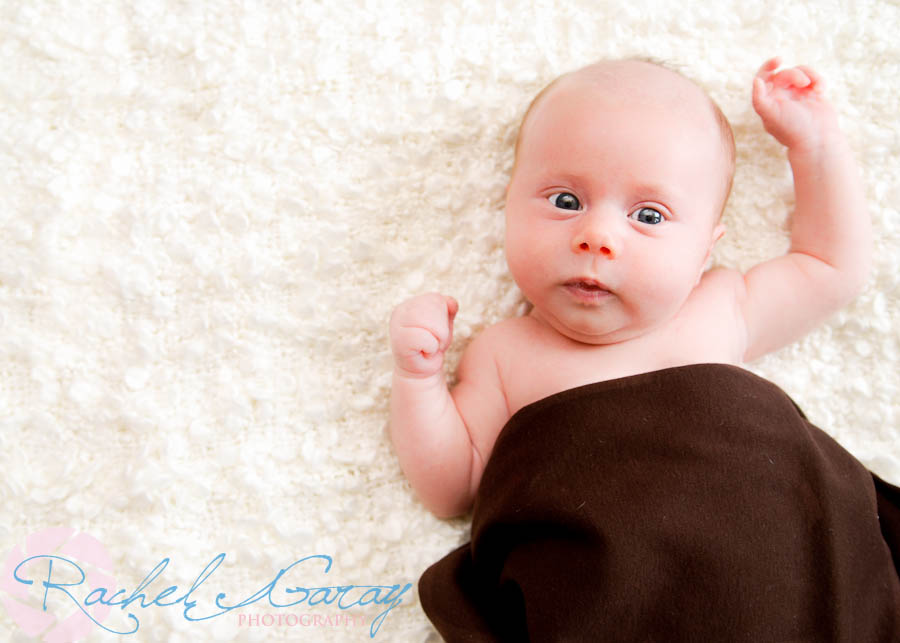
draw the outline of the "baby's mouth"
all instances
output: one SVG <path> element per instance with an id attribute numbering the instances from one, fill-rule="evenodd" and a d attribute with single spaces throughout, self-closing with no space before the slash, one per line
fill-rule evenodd
<path id="1" fill-rule="evenodd" d="M 585 282 L 574 282 L 573 286 L 589 291 L 603 291 L 607 290 L 598 285 Z"/>
<path id="2" fill-rule="evenodd" d="M 574 297 L 579 301 L 587 303 L 596 302 L 611 295 L 611 292 L 605 284 L 592 279 L 588 279 L 576 278 L 565 283 L 564 288 Z"/>
<path id="3" fill-rule="evenodd" d="M 579 278 L 568 281 L 564 285 L 569 288 L 574 288 L 588 292 L 610 292 L 609 288 L 604 284 L 592 279 L 583 279 Z"/>

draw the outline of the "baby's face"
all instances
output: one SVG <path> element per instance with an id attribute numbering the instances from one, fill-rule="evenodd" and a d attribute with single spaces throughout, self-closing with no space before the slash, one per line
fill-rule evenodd
<path id="1" fill-rule="evenodd" d="M 698 282 L 712 247 L 724 229 L 716 224 L 722 200 L 725 155 L 709 104 L 700 90 L 670 72 L 642 63 L 617 63 L 626 67 L 604 81 L 565 78 L 534 106 L 521 136 L 516 165 L 506 196 L 506 255 L 513 277 L 534 308 L 531 313 L 571 339 L 592 344 L 617 343 L 645 334 L 674 317 Z"/>

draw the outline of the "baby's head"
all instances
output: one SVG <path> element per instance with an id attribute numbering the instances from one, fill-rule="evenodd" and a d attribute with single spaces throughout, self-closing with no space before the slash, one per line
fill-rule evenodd
<path id="1" fill-rule="evenodd" d="M 646 333 L 674 316 L 699 281 L 713 245 L 723 232 L 719 220 L 731 186 L 735 154 L 730 125 L 711 99 L 695 83 L 653 62 L 627 60 L 598 63 L 558 78 L 536 97 L 523 120 L 516 146 L 516 159 L 507 194 L 506 257 L 515 280 L 534 307 L 533 313 L 567 336 L 588 343 L 615 343 Z"/>
<path id="2" fill-rule="evenodd" d="M 520 148 L 529 118 L 540 102 L 561 83 L 582 82 L 593 84 L 600 90 L 605 83 L 624 89 L 622 84 L 629 76 L 637 83 L 644 76 L 651 82 L 661 83 L 658 90 L 668 92 L 675 88 L 674 94 L 656 97 L 662 102 L 669 101 L 677 102 L 684 92 L 692 95 L 693 101 L 700 114 L 707 113 L 714 120 L 706 122 L 710 136 L 717 136 L 722 146 L 723 161 L 719 169 L 722 180 L 722 192 L 721 205 L 718 209 L 720 219 L 731 190 L 735 168 L 736 153 L 733 131 L 727 118 L 712 98 L 696 83 L 660 62 L 645 58 L 602 61 L 563 75 L 550 82 L 532 100 L 522 120 L 515 144 L 515 161 L 513 173 L 518 164 Z M 644 85 L 644 90 L 653 91 L 653 86 Z M 700 105 L 696 105 L 698 97 Z"/>

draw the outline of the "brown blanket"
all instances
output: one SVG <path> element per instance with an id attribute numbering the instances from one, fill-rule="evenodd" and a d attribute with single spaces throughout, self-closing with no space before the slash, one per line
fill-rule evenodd
<path id="1" fill-rule="evenodd" d="M 729 642 L 836 641 L 855 643 L 900 641 L 900 583 L 895 560 L 900 560 L 900 491 L 875 477 L 824 432 L 810 424 L 794 402 L 777 386 L 740 368 L 715 363 L 672 368 L 567 390 L 520 409 L 502 430 L 484 473 L 474 506 L 471 541 L 428 568 L 419 583 L 419 596 L 426 614 L 447 641 L 552 641 Z"/>

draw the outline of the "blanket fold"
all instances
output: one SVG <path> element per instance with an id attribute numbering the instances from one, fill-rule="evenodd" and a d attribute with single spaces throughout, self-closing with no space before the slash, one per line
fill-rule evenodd
<path id="1" fill-rule="evenodd" d="M 522 408 L 503 428 L 484 473 L 474 506 L 471 541 L 431 566 L 419 580 L 422 608 L 447 641 L 844 641 L 858 643 L 900 640 L 900 582 L 895 561 L 900 559 L 900 490 L 874 476 L 828 435 L 810 423 L 794 402 L 777 386 L 741 368 L 717 363 L 671 368 L 566 390 Z"/>

